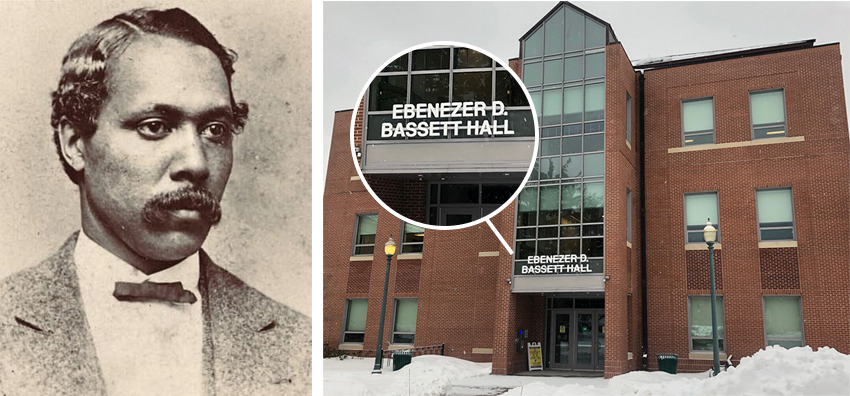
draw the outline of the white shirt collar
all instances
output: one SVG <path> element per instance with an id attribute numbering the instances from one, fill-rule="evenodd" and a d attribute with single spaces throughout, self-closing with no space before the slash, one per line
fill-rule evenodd
<path id="1" fill-rule="evenodd" d="M 180 262 L 164 270 L 149 275 L 145 274 L 105 249 L 92 240 L 81 230 L 78 237 L 74 255 L 75 263 L 79 272 L 85 274 L 87 278 L 95 277 L 97 283 L 111 294 L 115 282 L 119 281 L 126 282 L 141 282 L 148 280 L 155 282 L 181 282 L 184 288 L 197 294 L 199 277 L 199 253 L 195 252 Z"/>
<path id="2" fill-rule="evenodd" d="M 137 396 L 141 394 L 156 394 L 198 396 L 203 395 L 203 324 L 202 297 L 198 291 L 199 269 L 199 253 L 195 253 L 170 268 L 147 276 L 111 253 L 80 232 L 74 253 L 80 288 L 80 295 L 108 394 L 114 396 Z M 199 300 L 193 304 L 180 304 L 157 301 L 132 302 L 120 301 L 113 297 L 115 281 L 140 282 L 145 280 L 160 282 L 182 282 L 183 288 L 194 293 Z"/>

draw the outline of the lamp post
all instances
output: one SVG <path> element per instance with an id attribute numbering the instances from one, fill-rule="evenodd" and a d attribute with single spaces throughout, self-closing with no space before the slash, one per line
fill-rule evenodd
<path id="1" fill-rule="evenodd" d="M 715 274 L 713 250 L 717 231 L 715 227 L 713 227 L 709 219 L 703 231 L 704 239 L 708 246 L 710 266 L 710 282 L 711 304 L 712 334 L 713 360 L 713 375 L 715 376 L 719 374 L 719 361 L 718 330 L 716 310 Z"/>
<path id="2" fill-rule="evenodd" d="M 388 287 L 388 281 L 392 256 L 395 254 L 396 248 L 396 244 L 391 235 L 385 246 L 385 253 L 387 258 L 387 262 L 384 285 L 381 312 L 375 361 L 372 374 L 381 374 L 382 368 L 382 343 L 385 320 L 386 303 Z"/>

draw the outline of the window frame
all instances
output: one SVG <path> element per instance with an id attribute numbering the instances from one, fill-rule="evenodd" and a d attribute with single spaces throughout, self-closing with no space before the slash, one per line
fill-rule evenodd
<path id="1" fill-rule="evenodd" d="M 789 241 L 797 241 L 796 222 L 796 214 L 794 201 L 793 188 L 791 185 L 786 187 L 780 187 L 758 188 L 755 189 L 756 219 L 758 235 L 758 242 L 764 242 Z M 791 201 L 791 209 L 792 223 L 791 227 L 792 233 L 792 239 L 776 239 L 762 240 L 762 229 L 760 220 L 758 214 L 758 195 L 759 191 L 776 191 L 779 190 L 789 190 Z M 764 227 L 764 229 L 782 229 L 789 228 L 786 226 L 784 227 Z"/>
<path id="2" fill-rule="evenodd" d="M 803 316 L 802 301 L 802 296 L 798 294 L 772 294 L 768 295 L 762 295 L 762 310 L 763 316 L 762 320 L 763 328 L 763 332 L 765 347 L 769 346 L 769 341 L 767 335 L 767 330 L 765 321 L 766 319 L 766 298 L 783 297 L 797 297 L 800 315 L 801 335 L 800 342 L 801 340 L 801 346 L 806 346 L 805 337 L 805 321 Z M 796 341 L 797 339 L 772 338 L 772 340 L 787 341 Z"/>
<path id="3" fill-rule="evenodd" d="M 632 99 L 630 95 L 627 90 L 626 95 L 626 140 L 631 146 L 632 140 L 631 142 L 632 128 Z"/>
<path id="4" fill-rule="evenodd" d="M 713 144 L 717 144 L 716 133 L 716 110 L 714 100 L 714 95 L 708 96 L 684 99 L 680 100 L 680 110 L 681 132 L 681 147 Z M 704 101 L 705 100 L 710 100 L 712 107 L 712 121 L 713 127 L 711 131 L 712 141 L 711 143 L 706 143 L 686 145 L 685 143 L 686 137 L 684 127 L 684 111 L 685 103 Z M 697 133 L 692 133 L 692 135 L 702 135 L 707 133 L 704 131 L 697 131 Z"/>
<path id="5" fill-rule="evenodd" d="M 694 338 L 691 334 L 691 322 L 692 318 L 691 313 L 691 297 L 704 297 L 708 299 L 710 304 L 711 295 L 687 295 L 687 304 L 688 326 L 687 328 L 689 344 L 689 353 L 703 353 L 707 351 L 703 350 L 693 350 L 693 339 L 706 339 L 713 340 L 713 336 L 705 337 L 700 337 Z M 718 348 L 720 353 L 726 353 L 727 339 L 725 331 L 725 299 L 723 295 L 716 295 L 718 301 L 722 299 L 723 301 L 723 319 L 724 335 L 722 338 L 718 333 Z M 720 340 L 723 340 L 723 347 L 720 346 Z"/>
<path id="6" fill-rule="evenodd" d="M 414 79 L 421 76 L 440 75 L 445 75 L 448 81 L 446 102 L 455 102 L 455 76 L 464 73 L 491 73 L 490 82 L 490 102 L 495 101 L 500 95 L 498 88 L 499 73 L 506 72 L 512 85 L 515 81 L 518 87 L 525 83 L 521 77 L 516 82 L 510 74 L 508 65 L 500 65 L 495 58 L 491 58 L 491 65 L 487 67 L 457 67 L 456 62 L 458 49 L 478 51 L 473 48 L 462 46 L 446 45 L 413 50 L 393 60 L 390 64 L 403 57 L 407 57 L 407 65 L 405 70 L 386 71 L 386 67 L 377 73 L 371 80 L 374 81 L 382 77 L 399 76 L 407 76 L 405 104 L 414 104 Z M 363 97 L 364 106 L 363 119 L 363 139 L 370 144 L 391 144 L 410 140 L 410 137 L 398 138 L 370 138 L 370 127 L 376 116 L 388 116 L 392 114 L 393 110 L 370 110 L 371 82 Z M 448 59 L 448 67 L 435 69 L 416 69 L 414 53 L 431 50 L 440 50 L 449 48 Z M 517 112 L 531 112 L 532 102 L 526 105 L 512 104 L 505 100 L 505 110 L 513 110 Z M 511 140 L 527 140 L 533 137 L 533 128 L 531 128 L 531 135 L 519 134 L 512 137 L 500 138 Z M 489 112 L 487 119 L 495 121 L 498 117 L 492 115 L 493 108 L 492 103 L 485 107 L 485 111 Z M 453 139 L 451 134 L 433 140 L 438 141 Z M 466 127 L 462 126 L 460 130 L 465 131 Z M 541 79 L 543 78 L 541 62 Z M 480 53 L 488 57 L 489 55 Z"/>
<path id="7" fill-rule="evenodd" d="M 374 211 L 373 213 L 357 213 L 353 232 L 351 252 L 352 257 L 358 256 L 360 257 L 374 255 L 374 251 L 370 254 L 356 254 L 357 247 L 369 246 L 370 244 L 357 244 L 359 226 L 362 218 L 366 216 L 373 215 L 377 216 L 380 214 Z M 375 247 L 375 243 L 372 243 L 371 245 Z M 375 234 L 377 236 L 377 229 Z M 377 223 L 377 218 L 376 219 L 376 225 Z"/>
<path id="8" fill-rule="evenodd" d="M 633 225 L 632 218 L 632 191 L 627 187 L 626 191 L 627 211 L 626 209 L 627 225 L 627 233 L 626 240 L 628 243 L 632 243 L 632 223 Z"/>
<path id="9" fill-rule="evenodd" d="M 401 227 L 399 249 L 399 254 L 422 254 L 424 250 L 424 236 L 425 228 L 421 227 L 419 228 L 423 228 L 423 242 L 406 242 L 405 239 L 406 232 L 405 231 L 407 223 L 408 224 L 415 226 L 417 225 L 403 221 L 401 223 Z M 404 253 L 404 249 L 405 245 L 410 246 L 418 245 L 423 247 L 419 252 Z M 480 190 L 479 193 L 480 196 Z"/>
<path id="10" fill-rule="evenodd" d="M 362 345 L 363 342 L 355 342 L 345 341 L 345 337 L 347 333 L 358 334 L 362 332 L 348 331 L 346 329 L 348 322 L 350 311 L 350 305 L 351 301 L 356 300 L 367 300 L 367 314 L 365 319 L 364 317 L 364 321 L 368 319 L 368 298 L 363 298 L 346 298 L 345 301 L 343 317 L 341 329 L 340 344 L 353 345 Z M 365 343 L 365 328 L 363 332 L 364 336 L 364 341 Z"/>
<path id="11" fill-rule="evenodd" d="M 693 245 L 706 243 L 704 240 L 700 242 L 690 242 L 688 236 L 688 232 L 697 232 L 696 230 L 688 230 L 687 217 L 687 196 L 692 195 L 701 195 L 714 194 L 716 198 L 716 206 L 718 218 L 717 220 L 711 224 L 717 229 L 716 239 L 715 243 L 721 243 L 721 231 L 719 227 L 719 217 L 720 213 L 719 206 L 719 192 L 715 189 L 714 191 L 692 192 L 683 193 L 683 219 L 685 234 L 685 243 Z M 702 230 L 697 231 L 702 234 Z"/>
<path id="12" fill-rule="evenodd" d="M 749 91 L 748 96 L 749 111 L 751 135 L 751 140 L 769 139 L 774 138 L 787 137 L 789 136 L 788 129 L 788 115 L 787 111 L 785 91 L 784 87 L 777 88 L 773 88 Z M 755 138 L 755 132 L 756 126 L 753 121 L 753 111 L 752 98 L 753 94 L 771 93 L 770 92 L 782 92 L 783 112 L 784 120 L 783 124 L 785 129 L 782 136 L 771 137 Z M 780 125 L 777 123 L 772 124 L 762 124 L 761 128 Z"/>
<path id="13" fill-rule="evenodd" d="M 393 310 L 390 336 L 388 342 L 391 345 L 408 345 L 412 346 L 415 345 L 415 339 L 416 331 L 412 332 L 402 332 L 396 331 L 396 322 L 398 306 L 399 306 L 398 301 L 403 300 L 416 300 L 417 306 L 417 314 L 416 327 L 418 327 L 418 297 L 397 297 L 393 299 Z M 393 342 L 396 334 L 412 334 L 414 337 L 414 343 L 406 344 L 408 343 L 397 343 Z"/>

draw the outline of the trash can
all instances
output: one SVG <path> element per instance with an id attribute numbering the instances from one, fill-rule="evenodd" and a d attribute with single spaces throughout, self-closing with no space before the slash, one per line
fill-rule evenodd
<path id="1" fill-rule="evenodd" d="M 677 366 L 678 354 L 657 354 L 659 370 L 672 374 L 676 374 L 677 370 Z"/>
<path id="2" fill-rule="evenodd" d="M 411 362 L 412 356 L 412 350 L 397 350 L 393 352 L 393 371 L 397 371 Z"/>

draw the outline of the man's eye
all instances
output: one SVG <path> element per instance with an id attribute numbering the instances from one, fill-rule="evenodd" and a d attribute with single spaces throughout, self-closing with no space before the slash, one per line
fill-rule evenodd
<path id="1" fill-rule="evenodd" d="M 230 133 L 230 128 L 226 124 L 220 123 L 213 123 L 208 125 L 201 131 L 201 135 L 202 135 L 214 141 L 221 141 L 225 140 L 229 137 Z"/>
<path id="2" fill-rule="evenodd" d="M 145 137 L 152 138 L 159 138 L 163 137 L 171 132 L 171 128 L 164 122 L 159 120 L 152 120 L 143 122 L 136 128 L 138 133 L 139 133 Z"/>

